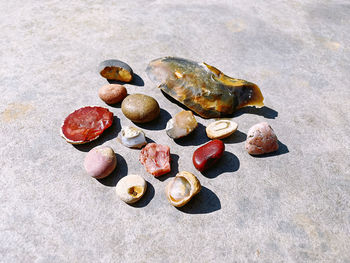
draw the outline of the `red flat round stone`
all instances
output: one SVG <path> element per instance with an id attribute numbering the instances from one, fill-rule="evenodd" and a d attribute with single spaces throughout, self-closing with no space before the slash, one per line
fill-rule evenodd
<path id="1" fill-rule="evenodd" d="M 61 135 L 65 138 L 67 142 L 74 144 L 80 144 L 89 142 L 98 138 L 100 134 L 102 134 L 104 130 L 111 126 L 113 122 L 113 113 L 107 109 L 102 107 L 89 107 L 84 107 L 77 110 L 67 116 L 61 128 Z"/>
<path id="2" fill-rule="evenodd" d="M 220 140 L 213 140 L 208 143 L 202 146 L 195 151 L 193 155 L 193 163 L 196 169 L 202 172 L 214 165 L 222 156 L 224 152 L 225 148 L 225 147 L 224 143 Z"/>

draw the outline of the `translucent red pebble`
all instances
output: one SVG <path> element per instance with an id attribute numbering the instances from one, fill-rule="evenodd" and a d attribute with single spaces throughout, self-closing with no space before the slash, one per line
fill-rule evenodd
<path id="1" fill-rule="evenodd" d="M 171 171 L 170 160 L 170 149 L 168 146 L 154 143 L 149 143 L 141 150 L 139 159 L 141 163 L 146 167 L 147 172 L 157 177 L 170 172 Z"/>
<path id="2" fill-rule="evenodd" d="M 201 172 L 204 171 L 214 165 L 222 156 L 224 152 L 225 148 L 224 143 L 220 140 L 213 140 L 208 143 L 200 147 L 194 152 L 193 157 L 193 163 L 196 169 Z"/>
<path id="3" fill-rule="evenodd" d="M 106 129 L 112 125 L 113 121 L 113 113 L 106 108 L 94 106 L 94 107 L 87 106 L 79 109 L 68 115 L 65 119 L 63 124 L 61 128 L 61 134 L 64 139 L 68 142 L 72 144 L 81 144 L 89 142 L 98 138 Z"/>

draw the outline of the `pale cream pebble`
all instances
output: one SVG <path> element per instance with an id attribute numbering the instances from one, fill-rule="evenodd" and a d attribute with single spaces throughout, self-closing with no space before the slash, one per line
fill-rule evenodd
<path id="1" fill-rule="evenodd" d="M 170 180 L 165 189 L 165 192 L 168 200 L 173 206 L 178 207 L 182 207 L 190 201 L 194 195 L 198 194 L 201 189 L 201 185 L 199 181 L 195 175 L 189 172 L 185 171 L 180 171 L 175 177 Z"/>
<path id="2" fill-rule="evenodd" d="M 129 204 L 137 202 L 144 194 L 146 191 L 147 187 L 147 183 L 141 176 L 132 174 L 124 177 L 120 180 L 116 186 L 116 193 L 119 198 L 123 201 Z"/>
<path id="3" fill-rule="evenodd" d="M 222 139 L 227 137 L 234 133 L 236 130 L 237 132 L 238 124 L 232 121 L 226 120 L 218 120 L 208 125 L 206 129 L 207 136 L 212 139 Z"/>
<path id="4" fill-rule="evenodd" d="M 90 150 L 86 156 L 84 162 L 84 166 L 87 173 L 92 177 L 97 179 L 101 179 L 111 174 L 116 167 L 117 163 L 116 155 L 115 154 L 112 148 L 107 146 L 99 146 Z"/>
<path id="5" fill-rule="evenodd" d="M 101 87 L 98 92 L 99 97 L 106 103 L 109 104 L 114 104 L 122 101 L 127 95 L 127 91 L 125 87 L 121 85 L 117 84 L 108 84 Z"/>

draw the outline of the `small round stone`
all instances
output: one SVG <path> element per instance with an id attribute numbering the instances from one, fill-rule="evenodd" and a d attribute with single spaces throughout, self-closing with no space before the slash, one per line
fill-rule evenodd
<path id="1" fill-rule="evenodd" d="M 256 155 L 273 152 L 277 150 L 279 148 L 277 136 L 271 126 L 266 122 L 262 122 L 255 125 L 250 128 L 247 134 L 247 138 L 245 143 L 245 147 L 248 153 L 252 155 Z"/>
<path id="2" fill-rule="evenodd" d="M 128 175 L 124 177 L 120 180 L 116 186 L 116 193 L 119 198 L 123 201 L 129 204 L 137 202 L 144 194 L 147 188 L 147 184 L 146 182 L 141 176 L 131 174 L 133 175 Z"/>
<path id="3" fill-rule="evenodd" d="M 117 164 L 117 160 L 114 152 L 112 148 L 107 146 L 99 146 L 90 150 L 86 156 L 84 162 L 84 166 L 87 173 L 92 177 L 97 179 L 101 179 L 108 176 L 115 169 Z"/>
<path id="4" fill-rule="evenodd" d="M 133 94 L 128 96 L 123 100 L 121 108 L 123 113 L 127 118 L 136 123 L 142 123 L 149 122 L 153 120 L 159 116 L 160 110 L 158 102 L 153 98 L 149 96 L 142 94 Z"/>
<path id="5" fill-rule="evenodd" d="M 117 84 L 108 84 L 101 87 L 98 92 L 99 97 L 106 103 L 109 104 L 114 104 L 122 101 L 127 95 L 127 91 L 125 87 L 121 85 Z"/>

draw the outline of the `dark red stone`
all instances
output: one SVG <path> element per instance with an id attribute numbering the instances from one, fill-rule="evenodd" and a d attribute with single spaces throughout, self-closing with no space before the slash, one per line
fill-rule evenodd
<path id="1" fill-rule="evenodd" d="M 202 146 L 195 151 L 193 155 L 193 163 L 196 169 L 202 172 L 214 165 L 222 156 L 224 152 L 225 148 L 225 147 L 224 143 L 220 140 L 213 140 L 208 143 Z"/>

